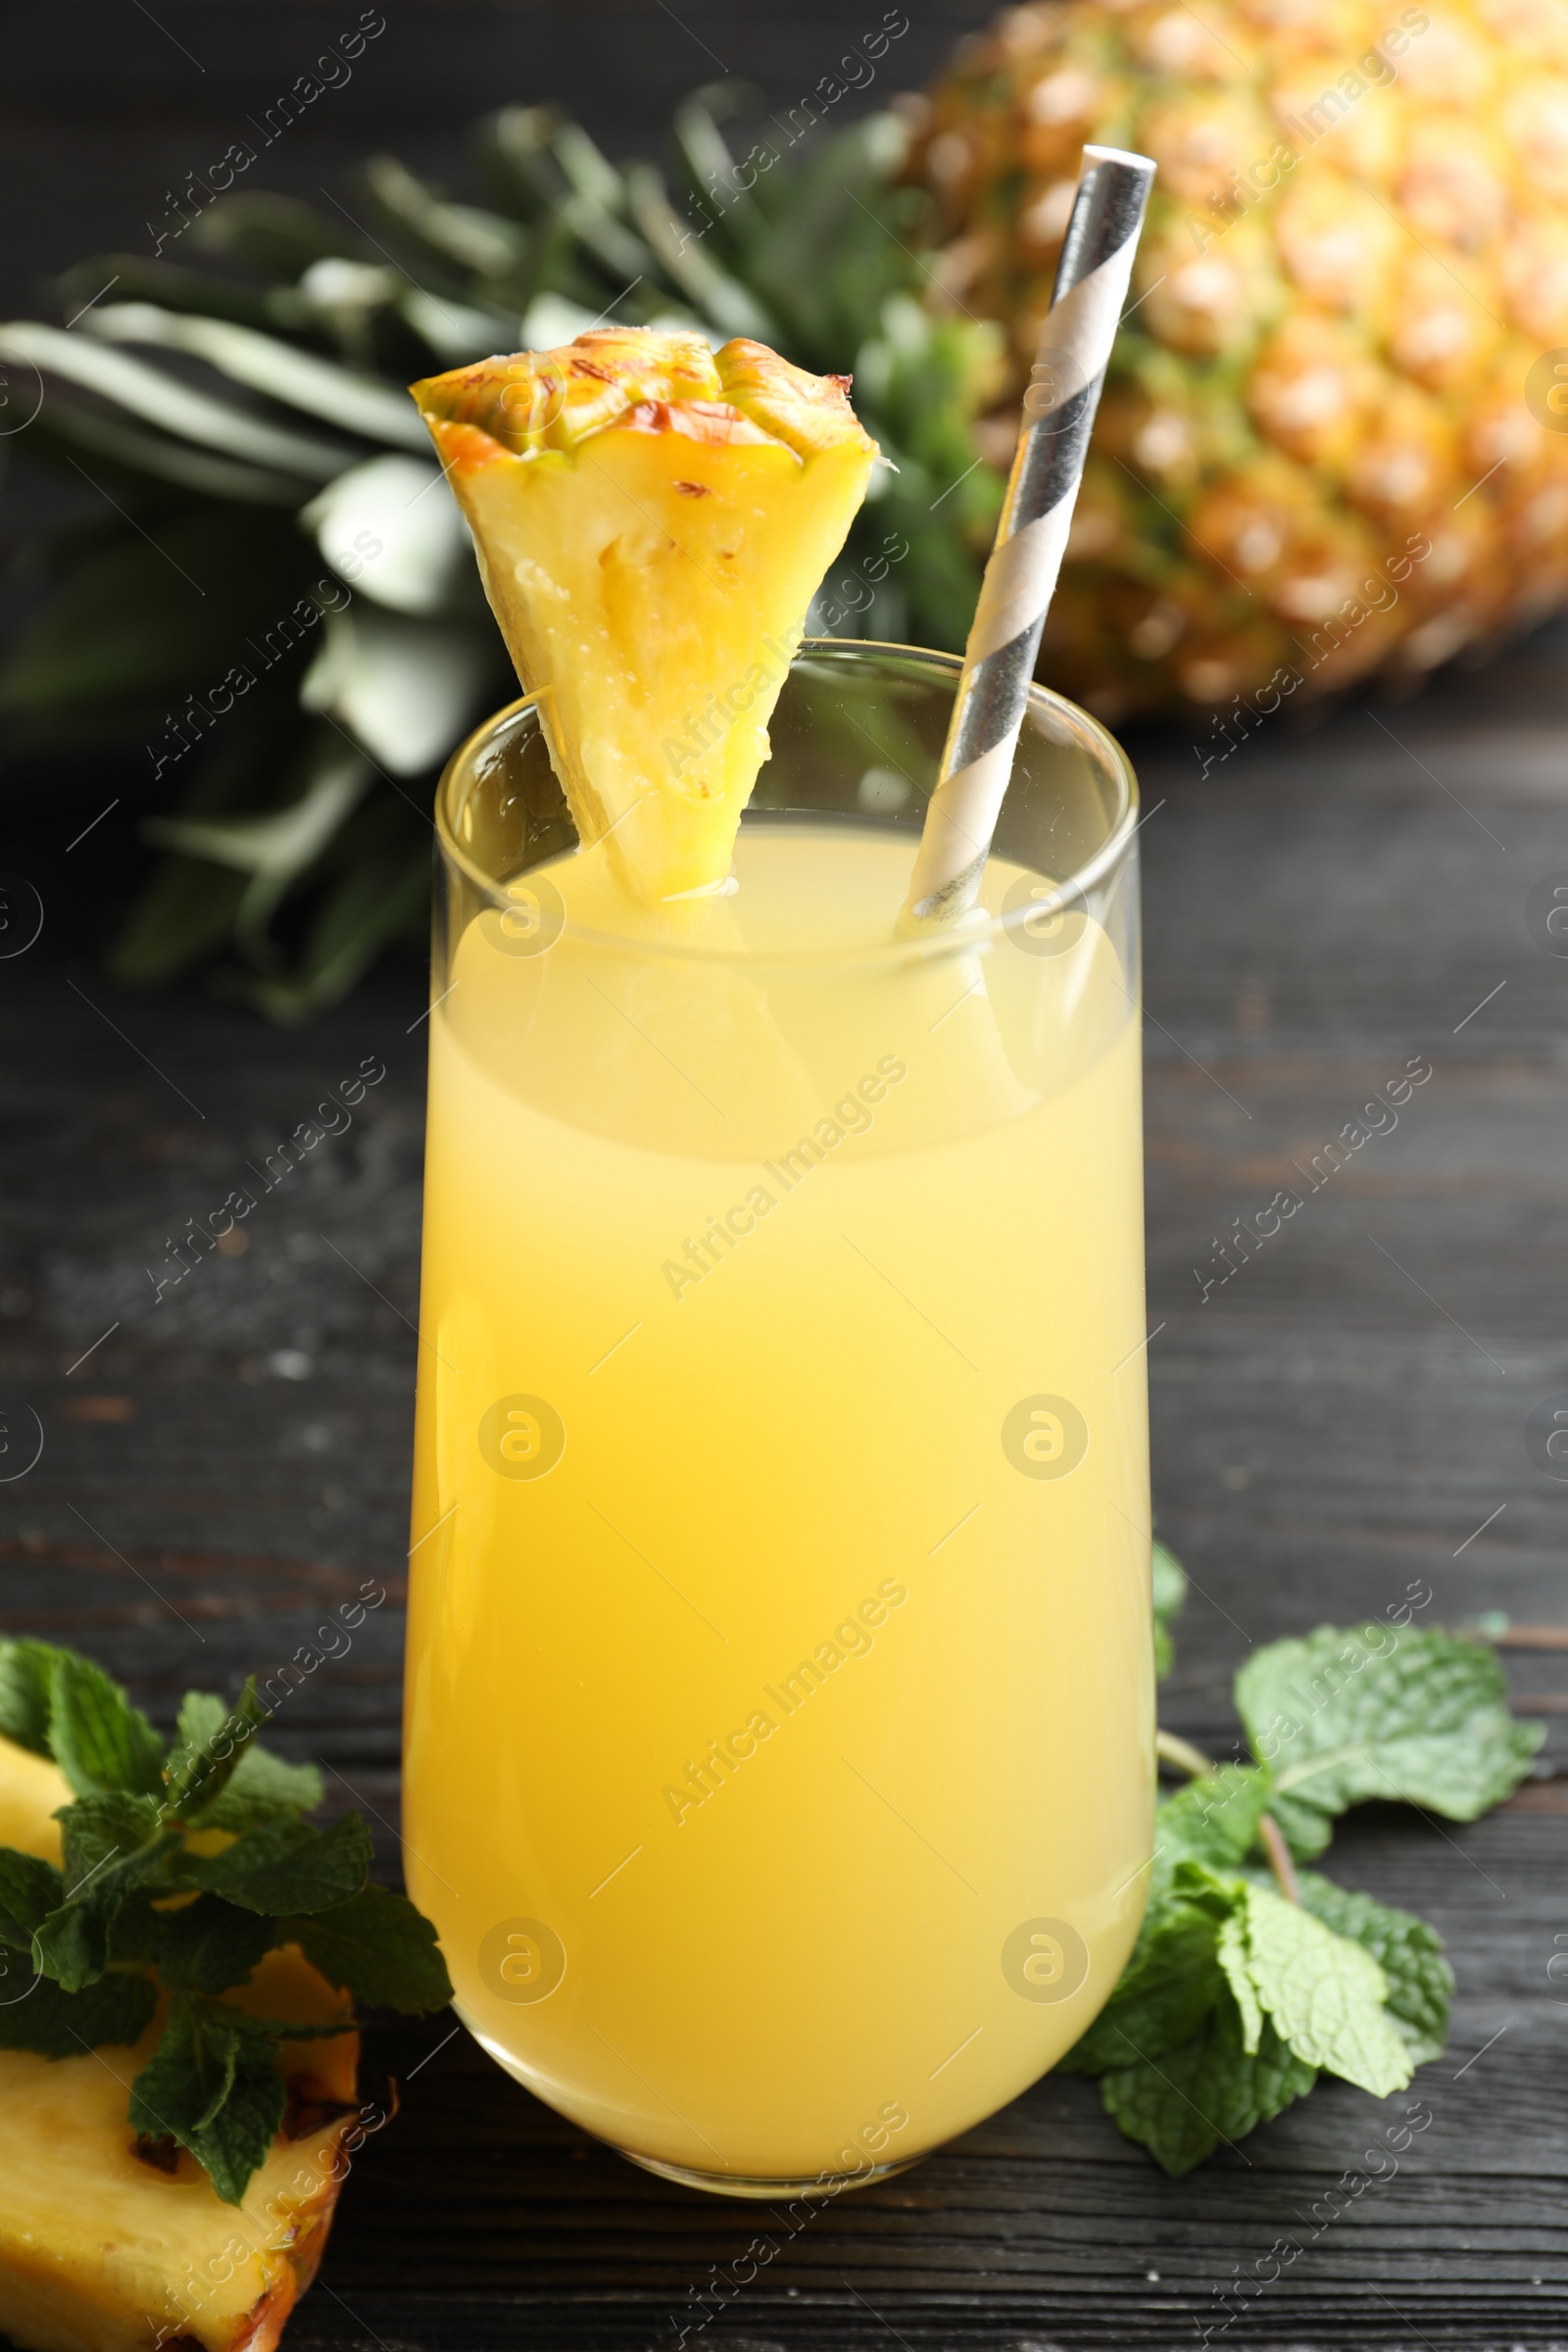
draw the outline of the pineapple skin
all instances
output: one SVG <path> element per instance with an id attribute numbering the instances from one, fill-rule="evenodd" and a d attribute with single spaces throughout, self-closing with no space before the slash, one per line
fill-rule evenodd
<path id="1" fill-rule="evenodd" d="M 1071 0 L 1011 9 L 962 49 L 934 94 L 912 167 L 936 194 L 948 241 L 937 265 L 945 299 L 1006 324 L 1014 404 L 1027 386 L 1085 140 L 1147 151 L 1159 171 L 1043 654 L 1042 672 L 1106 718 L 1300 704 L 1376 671 L 1411 682 L 1466 645 L 1489 640 L 1568 601 L 1568 434 L 1546 428 L 1524 396 L 1531 365 L 1568 340 L 1568 10 L 1555 0 L 1215 0 L 1196 14 L 1175 0 Z M 982 429 L 1004 460 L 1018 414 L 1011 405 Z"/>
<path id="2" fill-rule="evenodd" d="M 280 2046 L 279 2065 L 293 2092 L 300 2137 L 276 2141 L 238 2207 L 224 2206 L 194 2160 L 180 2150 L 169 2171 L 136 2155 L 126 2114 L 129 2085 L 156 2046 L 162 2019 L 156 2018 L 140 2043 L 59 2060 L 0 2049 L 0 2330 L 24 2352 L 156 2352 L 159 2345 L 204 2346 L 207 2352 L 272 2352 L 290 2311 L 316 2275 L 356 2136 L 357 2034 Z M 72 1795 L 57 1768 L 0 1738 L 0 1840 L 59 1863 L 61 1833 L 49 1813 Z M 303 2023 L 326 2023 L 350 2006 L 291 1946 L 265 1956 L 248 1984 L 225 1996 L 254 2014 Z"/>
<path id="3" fill-rule="evenodd" d="M 552 353 L 515 355 L 423 381 L 412 388 L 474 538 L 485 588 L 525 690 L 546 689 L 541 710 L 555 763 L 585 846 L 609 835 L 618 867 L 638 896 L 653 902 L 713 887 L 725 879 L 740 816 L 768 750 L 767 725 L 814 592 L 845 538 L 878 452 L 849 409 L 845 379 L 810 377 L 759 344 L 735 340 L 714 356 L 700 336 L 608 329 Z"/>

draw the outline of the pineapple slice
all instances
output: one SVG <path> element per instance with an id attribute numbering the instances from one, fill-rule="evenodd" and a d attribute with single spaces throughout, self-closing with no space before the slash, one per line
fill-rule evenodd
<path id="1" fill-rule="evenodd" d="M 32 1753 L 0 1736 L 0 1846 L 12 1847 L 60 1866 L 62 1845 L 60 1826 L 53 1818 L 55 1811 L 73 1802 L 73 1790 L 53 1761 Z"/>
<path id="2" fill-rule="evenodd" d="M 473 535 L 487 593 L 525 689 L 549 688 L 542 710 L 556 767 L 585 846 L 611 835 L 621 871 L 645 902 L 711 889 L 724 883 L 740 816 L 768 750 L 766 727 L 813 594 L 860 504 L 877 449 L 853 416 L 845 377 L 811 377 L 754 341 L 733 340 L 714 357 L 699 334 L 616 329 L 587 333 L 556 352 L 491 359 L 411 387 Z"/>
<path id="3" fill-rule="evenodd" d="M 0 2331 L 26 2352 L 149 2352 L 177 2343 L 181 2352 L 272 2352 L 289 2312 L 316 2275 L 348 2159 L 344 2141 L 354 2129 L 358 2035 L 280 2045 L 279 2062 L 292 2091 L 288 2129 L 252 2180 L 241 2207 L 225 2206 L 190 2155 L 168 2146 L 138 2152 L 125 2117 L 130 2082 L 157 2044 L 157 2019 L 140 2044 L 58 2060 L 0 2048 Z M 59 1863 L 61 1838 L 50 1813 L 72 1795 L 56 1767 L 0 1739 L 0 1839 Z M 227 1996 L 250 2013 L 305 2024 L 328 2022 L 347 2011 L 347 2001 L 291 1947 L 267 1955 L 246 1986 Z"/>

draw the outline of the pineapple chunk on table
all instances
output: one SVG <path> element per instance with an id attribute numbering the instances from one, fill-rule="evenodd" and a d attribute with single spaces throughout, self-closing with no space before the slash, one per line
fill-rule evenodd
<path id="1" fill-rule="evenodd" d="M 280 2045 L 279 2063 L 291 2091 L 289 2137 L 279 2137 L 237 2207 L 224 2206 L 192 2157 L 168 2145 L 139 2152 L 125 2116 L 130 2083 L 157 2042 L 157 2020 L 140 2042 L 59 2060 L 0 2048 L 0 2330 L 24 2352 L 155 2352 L 160 2345 L 218 2352 L 270 2352 L 319 2263 L 348 2156 L 343 2143 L 355 2128 L 358 2035 Z M 0 1840 L 58 1863 L 61 1839 L 50 1814 L 72 1796 L 55 1766 L 0 1738 Z M 267 1955 L 247 1985 L 226 1997 L 255 2014 L 315 2025 L 346 2013 L 347 2002 L 291 1947 Z"/>

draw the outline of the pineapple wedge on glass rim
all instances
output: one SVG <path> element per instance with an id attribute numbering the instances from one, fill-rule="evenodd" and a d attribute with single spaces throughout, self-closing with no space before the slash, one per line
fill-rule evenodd
<path id="1" fill-rule="evenodd" d="M 697 333 L 607 328 L 553 351 L 496 358 L 420 381 L 411 388 L 474 539 L 484 586 L 525 691 L 546 689 L 540 709 L 556 767 L 585 847 L 609 836 L 619 871 L 642 901 L 655 902 L 722 888 L 742 811 L 768 752 L 766 725 L 800 638 L 810 598 L 843 543 L 879 453 L 850 408 L 847 377 L 808 375 L 756 341 L 732 340 L 715 355 Z"/>

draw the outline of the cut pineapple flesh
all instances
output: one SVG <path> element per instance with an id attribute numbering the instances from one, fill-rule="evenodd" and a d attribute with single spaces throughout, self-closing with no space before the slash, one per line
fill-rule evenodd
<path id="1" fill-rule="evenodd" d="M 724 882 L 741 814 L 768 750 L 766 728 L 815 589 L 843 542 L 878 453 L 853 415 L 844 378 L 809 376 L 758 343 L 734 340 L 714 356 L 697 334 L 619 329 L 586 334 L 558 351 L 498 358 L 422 381 L 412 388 L 474 538 L 487 593 L 525 690 L 544 690 L 540 710 L 558 774 L 585 845 L 609 835 L 620 871 L 645 902 L 715 888 Z"/>
<path id="2" fill-rule="evenodd" d="M 61 1830 L 52 1815 L 73 1800 L 73 1790 L 55 1764 L 0 1737 L 0 1846 L 13 1847 L 58 1866 L 61 1859 Z"/>
<path id="3" fill-rule="evenodd" d="M 279 2046 L 279 2066 L 291 2089 L 290 2121 L 236 2208 L 222 2204 L 195 2159 L 169 2146 L 139 2152 L 126 2119 L 129 2085 L 154 2049 L 160 2028 L 156 2020 L 140 2043 L 60 2060 L 0 2048 L 0 2330 L 25 2352 L 154 2352 L 157 2346 L 204 2346 L 208 2352 L 272 2352 L 290 2311 L 317 2272 L 356 2131 L 357 2034 Z M 50 1816 L 72 1793 L 55 1767 L 0 1738 L 0 1840 L 59 1863 L 59 1829 Z M 245 1986 L 225 1996 L 253 2014 L 303 2024 L 326 2023 L 347 2012 L 348 2002 L 291 1947 L 267 1955 Z"/>

